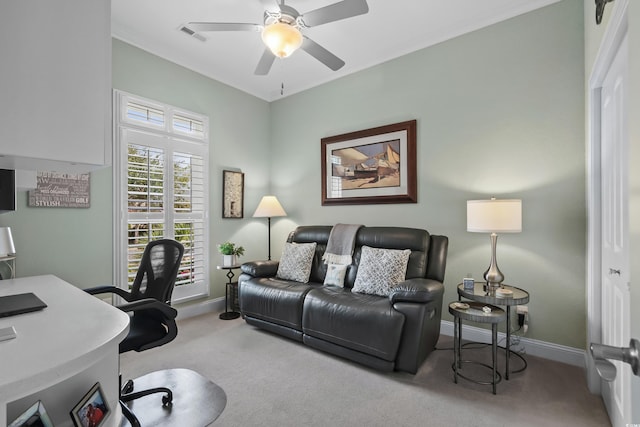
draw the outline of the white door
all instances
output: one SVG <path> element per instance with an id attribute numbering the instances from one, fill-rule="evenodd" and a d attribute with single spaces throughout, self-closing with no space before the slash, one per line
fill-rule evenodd
<path id="1" fill-rule="evenodd" d="M 628 347 L 630 338 L 630 284 L 629 251 L 628 166 L 628 103 L 627 99 L 628 87 L 628 44 L 625 36 L 604 79 L 601 92 L 601 153 L 602 249 L 602 334 L 603 344 L 619 347 Z M 629 364 L 615 361 L 618 373 L 614 382 L 603 382 L 602 395 L 612 423 L 614 427 L 629 425 L 631 417 L 631 394 L 630 384 L 632 373 Z"/>

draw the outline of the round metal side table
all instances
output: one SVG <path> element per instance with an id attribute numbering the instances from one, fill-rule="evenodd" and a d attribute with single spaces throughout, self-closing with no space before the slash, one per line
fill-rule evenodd
<path id="1" fill-rule="evenodd" d="M 468 307 L 458 307 L 459 303 L 453 302 L 449 304 L 449 312 L 454 316 L 454 361 L 453 365 L 454 375 L 454 382 L 457 383 L 457 377 L 459 376 L 469 381 L 479 384 L 492 385 L 492 391 L 495 396 L 496 392 L 496 386 L 501 380 L 501 376 L 496 367 L 497 361 L 497 325 L 505 320 L 506 314 L 504 310 L 496 306 L 472 301 L 463 305 Z M 462 320 L 472 321 L 479 323 L 491 324 L 492 330 L 492 365 L 490 366 L 480 362 L 469 360 L 462 360 L 461 355 L 461 330 Z M 468 377 L 460 373 L 459 370 L 463 363 L 472 363 L 492 369 L 492 378 L 491 382 L 479 381 Z M 484 311 L 487 307 L 490 311 Z"/>
<path id="2" fill-rule="evenodd" d="M 511 337 L 511 308 L 512 306 L 525 304 L 529 302 L 529 293 L 523 289 L 508 285 L 503 285 L 499 288 L 511 291 L 509 296 L 496 295 L 495 290 L 489 290 L 486 286 L 486 282 L 475 282 L 473 290 L 469 289 L 465 289 L 462 283 L 458 285 L 457 290 L 459 299 L 464 298 L 483 303 L 506 307 L 506 356 L 505 379 L 509 379 L 510 370 L 509 365 L 511 353 L 510 349 Z M 527 365 L 526 361 L 519 353 L 513 353 L 523 361 L 524 365 L 521 369 L 516 370 L 510 373 L 516 373 L 521 372 L 526 369 Z"/>

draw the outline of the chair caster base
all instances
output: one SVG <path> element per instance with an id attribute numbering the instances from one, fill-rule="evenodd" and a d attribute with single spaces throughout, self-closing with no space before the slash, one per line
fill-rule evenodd
<path id="1" fill-rule="evenodd" d="M 122 388 L 121 390 L 121 394 L 127 394 L 132 393 L 134 384 L 132 380 L 129 379 Z"/>
<path id="2" fill-rule="evenodd" d="M 166 396 L 162 396 L 162 403 L 164 407 L 168 406 L 172 404 L 172 396 L 170 395 L 164 395 Z"/>

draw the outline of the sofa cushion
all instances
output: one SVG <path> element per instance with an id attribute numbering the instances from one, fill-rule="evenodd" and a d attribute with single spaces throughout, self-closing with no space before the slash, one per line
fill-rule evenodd
<path id="1" fill-rule="evenodd" d="M 280 279 L 286 280 L 290 280 L 303 283 L 308 283 L 311 271 L 312 263 L 316 247 L 316 243 L 285 243 L 276 276 Z"/>
<path id="2" fill-rule="evenodd" d="M 356 237 L 356 246 L 353 256 L 353 262 L 347 272 L 344 283 L 345 288 L 351 288 L 355 281 L 360 261 L 362 246 L 392 249 L 410 249 L 411 253 L 407 267 L 406 278 L 414 278 L 427 277 L 427 259 L 430 252 L 430 235 L 426 230 L 401 227 L 361 227 Z M 309 280 L 313 282 L 322 283 L 326 275 L 326 265 L 322 260 L 322 255 L 324 254 L 332 226 L 300 226 L 290 233 L 287 242 L 306 243 L 317 242 L 316 251 Z M 429 268 L 438 268 L 437 262 L 433 266 L 429 262 Z M 444 274 L 444 268 L 442 266 L 440 280 L 441 281 Z"/>
<path id="3" fill-rule="evenodd" d="M 309 280 L 311 282 L 322 283 L 326 275 L 326 270 L 327 264 L 322 260 L 332 227 L 330 226 L 299 226 L 289 234 L 287 242 L 304 243 L 316 243 L 316 252 L 312 264 L 312 268 Z"/>
<path id="4" fill-rule="evenodd" d="M 395 360 L 405 319 L 403 314 L 391 308 L 388 299 L 370 295 L 352 293 L 349 289 L 324 286 L 312 289 L 307 293 L 304 302 L 302 326 L 304 334 L 345 347 L 389 361 Z"/>
<path id="5" fill-rule="evenodd" d="M 313 285 L 271 278 L 253 278 L 239 284 L 239 295 L 240 309 L 243 315 L 266 321 L 301 331 L 302 308 L 305 295 L 312 289 Z"/>
<path id="6" fill-rule="evenodd" d="M 388 296 L 394 286 L 405 280 L 407 265 L 411 251 L 409 249 L 401 250 L 382 249 L 363 246 L 360 263 L 354 285 L 351 291 L 382 296 Z"/>
<path id="7" fill-rule="evenodd" d="M 349 265 L 335 264 L 327 264 L 327 271 L 324 282 L 324 285 L 331 285 L 340 287 L 344 287 L 344 280 L 348 266 Z"/>

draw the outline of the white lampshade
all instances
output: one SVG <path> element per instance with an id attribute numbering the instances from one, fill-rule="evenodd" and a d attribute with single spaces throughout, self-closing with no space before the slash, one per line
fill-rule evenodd
<path id="1" fill-rule="evenodd" d="M 493 198 L 489 200 L 471 200 L 467 201 L 467 232 L 500 233 L 516 233 L 522 231 L 522 204 L 520 199 L 506 199 L 500 200 Z"/>
<path id="2" fill-rule="evenodd" d="M 265 26 L 262 32 L 262 39 L 265 44 L 276 57 L 284 58 L 289 56 L 302 45 L 303 38 L 298 28 L 292 25 L 280 22 L 275 22 L 266 26 Z"/>
<path id="3" fill-rule="evenodd" d="M 253 217 L 279 217 L 287 215 L 285 211 L 275 196 L 264 196 L 261 200 L 255 212 L 254 211 Z"/>
<path id="4" fill-rule="evenodd" d="M 16 254 L 16 250 L 14 244 L 10 227 L 0 227 L 0 256 L 5 256 L 12 255 Z"/>

